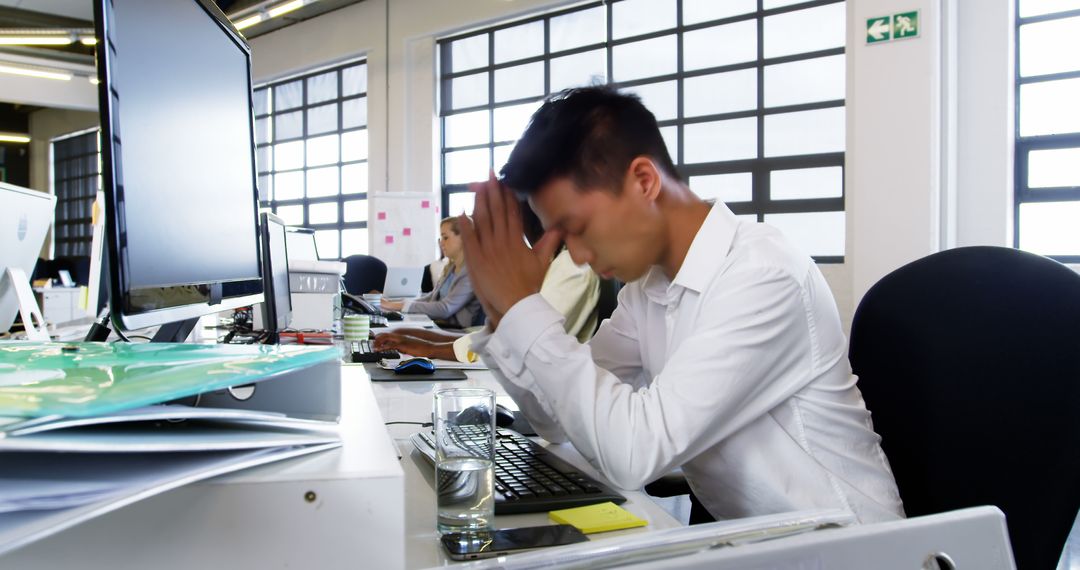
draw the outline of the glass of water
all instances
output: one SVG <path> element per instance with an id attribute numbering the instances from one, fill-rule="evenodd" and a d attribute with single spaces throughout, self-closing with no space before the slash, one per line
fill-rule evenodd
<path id="1" fill-rule="evenodd" d="M 437 523 L 440 533 L 494 530 L 493 464 L 495 445 L 495 393 L 485 388 L 455 388 L 436 391 L 434 398 L 434 415 L 436 447 Z"/>

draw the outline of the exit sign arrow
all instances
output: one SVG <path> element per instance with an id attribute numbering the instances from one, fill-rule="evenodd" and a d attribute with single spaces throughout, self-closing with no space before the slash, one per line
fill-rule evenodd
<path id="1" fill-rule="evenodd" d="M 870 43 L 890 40 L 892 27 L 890 22 L 891 18 L 888 16 L 884 17 L 867 19 L 867 42 Z"/>

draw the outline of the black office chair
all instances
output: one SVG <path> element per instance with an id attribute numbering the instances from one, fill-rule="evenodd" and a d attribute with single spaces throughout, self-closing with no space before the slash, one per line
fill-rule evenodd
<path id="1" fill-rule="evenodd" d="M 384 286 L 387 270 L 386 263 L 373 256 L 359 254 L 348 256 L 343 260 L 347 267 L 344 277 L 345 287 L 347 292 L 354 295 L 362 295 L 374 291 L 381 291 Z"/>
<path id="2" fill-rule="evenodd" d="M 598 330 L 603 321 L 611 317 L 618 304 L 618 294 L 624 284 L 616 279 L 601 279 L 599 283 L 599 296 L 597 301 L 596 310 L 598 316 L 595 329 L 593 335 Z"/>
<path id="3" fill-rule="evenodd" d="M 1021 569 L 1055 568 L 1080 505 L 1080 275 L 1050 259 L 1008 248 L 966 247 L 937 253 L 911 263 L 884 277 L 867 292 L 855 313 L 851 333 L 850 360 L 884 450 L 891 463 L 908 517 L 979 505 L 996 505 L 1005 513 L 1017 565 Z"/>
<path id="4" fill-rule="evenodd" d="M 432 276 L 432 271 L 431 263 L 424 268 L 422 277 L 421 286 L 421 293 L 428 293 L 434 289 L 434 280 Z"/>

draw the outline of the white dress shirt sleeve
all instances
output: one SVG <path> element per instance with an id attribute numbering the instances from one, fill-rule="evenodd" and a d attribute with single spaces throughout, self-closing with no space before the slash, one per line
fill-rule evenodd
<path id="1" fill-rule="evenodd" d="M 591 344 L 582 345 L 562 330 L 560 315 L 536 294 L 518 303 L 505 314 L 496 332 L 479 334 L 473 345 L 540 434 L 551 441 L 570 440 L 578 451 L 618 487 L 635 489 L 702 453 L 769 411 L 798 391 L 813 377 L 805 292 L 790 274 L 778 269 L 753 267 L 753 271 L 727 272 L 709 286 L 723 295 L 702 294 L 713 302 L 702 302 L 691 332 L 680 346 L 670 347 L 666 366 L 649 382 L 634 385 L 635 370 L 640 370 L 639 337 L 664 339 L 663 333 L 655 336 L 638 329 L 635 307 L 621 305 Z"/>

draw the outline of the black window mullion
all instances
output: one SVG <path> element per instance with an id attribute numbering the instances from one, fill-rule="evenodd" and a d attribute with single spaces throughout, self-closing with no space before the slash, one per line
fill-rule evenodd
<path id="1" fill-rule="evenodd" d="M 1026 77 L 1021 76 L 1020 68 L 1021 52 L 1023 48 L 1020 31 L 1024 25 L 1080 16 L 1080 10 L 1071 10 L 1023 18 L 1019 18 L 1020 0 L 1014 0 L 1014 12 L 1017 16 L 1014 23 L 1015 40 L 1013 45 L 1014 55 L 1014 139 L 1013 246 L 1019 249 L 1022 235 L 1026 228 L 1021 223 L 1020 213 L 1023 204 L 1046 202 L 1080 202 L 1080 187 L 1046 188 L 1031 188 L 1028 181 L 1030 170 L 1029 160 L 1031 151 L 1080 147 L 1080 133 L 1056 134 L 1023 137 L 1020 130 L 1023 117 L 1020 94 L 1022 85 L 1080 77 L 1080 70 Z M 1050 257 L 1064 263 L 1080 263 L 1080 252 L 1074 252 L 1070 255 L 1054 255 Z"/>
<path id="2" fill-rule="evenodd" d="M 752 175 L 752 200 L 757 214 L 758 222 L 764 222 L 764 215 L 766 206 L 769 201 L 769 170 L 764 165 L 762 161 L 765 157 L 764 145 L 765 137 L 764 67 L 761 63 L 764 58 L 764 18 L 762 14 L 764 10 L 763 0 L 757 0 L 756 37 L 757 60 L 756 71 L 756 108 L 757 112 L 756 127 L 757 160 Z"/>
<path id="3" fill-rule="evenodd" d="M 257 149 L 267 147 L 272 154 L 275 144 L 298 142 L 302 144 L 301 163 L 297 168 L 280 169 L 276 163 L 267 171 L 258 173 L 273 180 L 277 174 L 296 172 L 301 176 L 301 197 L 281 201 L 276 184 L 270 200 L 263 203 L 277 213 L 280 208 L 299 206 L 302 212 L 302 224 L 320 231 L 336 230 L 339 254 L 345 253 L 342 229 L 367 228 L 367 221 L 344 223 L 344 205 L 346 198 L 343 188 L 343 166 L 370 162 L 366 159 L 344 161 L 342 155 L 342 135 L 353 132 L 368 131 L 367 125 L 345 129 L 344 123 L 344 106 L 346 102 L 367 97 L 367 91 L 346 95 L 344 85 L 344 70 L 366 65 L 366 60 L 358 60 L 344 63 L 335 67 L 319 69 L 266 84 L 259 89 L 267 89 L 268 103 L 268 113 L 260 118 L 266 118 L 271 124 L 269 143 L 257 145 Z M 310 138 L 337 136 L 338 159 L 314 168 L 336 168 L 338 192 L 330 196 L 309 198 L 307 175 L 309 171 L 307 142 Z M 312 108 L 325 105 L 335 105 L 337 114 L 336 129 L 309 137 L 308 111 Z M 273 127 L 273 117 L 286 112 L 302 112 L 301 136 L 289 139 L 277 139 Z M 275 111 L 273 104 L 274 88 L 297 81 L 301 81 L 301 104 L 296 108 Z M 307 81 L 314 77 L 333 74 L 337 82 L 335 94 L 328 99 L 313 104 Z M 310 207 L 319 204 L 334 204 L 337 216 L 336 223 L 311 224 Z M 350 200 L 368 200 L 368 192 L 347 195 Z"/>
<path id="4" fill-rule="evenodd" d="M 684 44 L 684 33 L 683 10 L 684 0 L 677 0 L 676 11 L 676 24 L 677 28 L 676 47 L 677 69 L 676 90 L 676 118 L 678 122 L 676 126 L 676 156 L 672 157 L 677 169 L 682 167 L 685 146 L 683 125 L 685 117 L 684 102 L 684 84 L 685 72 L 683 60 Z"/>
<path id="5" fill-rule="evenodd" d="M 488 44 L 489 48 L 488 57 L 488 77 L 489 85 L 487 110 L 489 119 L 487 149 L 488 147 L 489 171 L 494 168 L 494 149 L 491 144 L 494 140 L 494 117 L 491 107 L 495 102 L 495 72 L 494 68 L 495 60 L 495 33 L 491 31 L 488 35 Z"/>
<path id="6" fill-rule="evenodd" d="M 602 49 L 605 56 L 604 70 L 608 84 L 618 89 L 670 82 L 675 84 L 675 117 L 657 122 L 662 129 L 675 128 L 672 142 L 678 147 L 672 158 L 680 175 L 686 178 L 740 172 L 750 173 L 751 178 L 751 201 L 731 205 L 735 213 L 753 213 L 760 222 L 768 214 L 844 211 L 844 188 L 833 199 L 771 200 L 771 173 L 775 170 L 840 166 L 842 183 L 844 175 L 844 151 L 793 156 L 769 157 L 765 155 L 765 123 L 769 115 L 845 107 L 845 99 L 805 103 L 769 108 L 765 106 L 765 71 L 768 66 L 845 54 L 844 46 L 765 58 L 765 24 L 766 17 L 839 3 L 841 0 L 814 0 L 766 9 L 764 0 L 757 0 L 753 12 L 687 25 L 685 21 L 683 0 L 675 2 L 676 20 L 674 28 L 649 32 L 615 40 L 613 5 L 618 0 L 595 2 L 505 23 L 438 40 L 442 63 L 440 82 L 443 88 L 439 113 L 443 127 L 440 158 L 442 162 L 442 204 L 448 209 L 450 196 L 468 191 L 466 184 L 447 184 L 445 163 L 447 153 L 486 148 L 493 166 L 496 148 L 511 141 L 495 140 L 494 110 L 500 107 L 527 103 L 536 100 L 531 98 L 496 103 L 494 95 L 494 72 L 498 69 L 543 61 L 545 95 L 552 91 L 551 60 L 562 56 Z M 755 118 L 756 149 L 752 159 L 706 163 L 686 164 L 686 125 L 733 119 Z M 687 70 L 684 61 L 686 32 L 752 20 L 756 26 L 756 60 L 701 69 Z M 751 68 L 755 70 L 756 102 L 752 110 L 686 118 L 686 79 Z M 667 75 L 622 81 L 614 77 L 614 50 L 616 46 L 674 35 L 676 42 L 676 71 Z M 552 17 L 602 7 L 605 28 L 602 43 L 552 52 Z M 495 64 L 494 34 L 500 30 L 536 21 L 544 22 L 544 46 L 542 54 Z M 446 146 L 445 117 L 483 110 L 489 111 L 489 140 L 482 144 L 453 147 Z M 467 70 L 452 72 L 446 61 L 453 42 L 488 33 L 488 65 Z M 467 108 L 452 108 L 450 78 L 488 72 L 488 103 Z M 816 257 L 819 262 L 843 261 L 841 257 Z"/>

